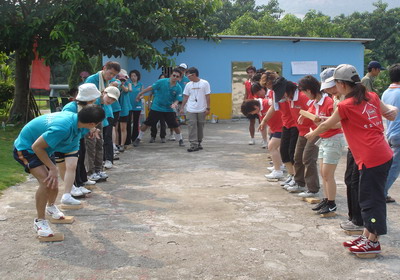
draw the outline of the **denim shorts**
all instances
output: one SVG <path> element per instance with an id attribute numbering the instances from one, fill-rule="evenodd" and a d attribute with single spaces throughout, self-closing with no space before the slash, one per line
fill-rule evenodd
<path id="1" fill-rule="evenodd" d="M 345 145 L 343 134 L 337 134 L 333 136 L 328 138 L 320 138 L 319 149 L 318 159 L 323 159 L 323 163 L 326 164 L 338 164 L 340 159 L 341 158 L 343 149 Z"/>
<path id="2" fill-rule="evenodd" d="M 44 165 L 44 163 L 38 158 L 36 154 L 32 154 L 25 150 L 21 151 L 17 151 L 14 147 L 13 156 L 14 154 L 14 159 L 21 164 L 24 168 L 25 172 L 30 173 L 30 169 L 32 169 L 42 165 Z M 55 163 L 55 160 L 54 155 L 49 158 Z"/>
<path id="3" fill-rule="evenodd" d="M 270 134 L 270 138 L 268 139 L 276 138 L 281 139 L 282 133 L 283 132 L 275 132 Z"/>

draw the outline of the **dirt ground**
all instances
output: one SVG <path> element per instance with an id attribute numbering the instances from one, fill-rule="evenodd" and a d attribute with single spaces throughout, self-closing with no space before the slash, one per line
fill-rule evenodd
<path id="1" fill-rule="evenodd" d="M 345 160 L 344 155 L 337 171 L 338 194 L 337 201 L 338 207 L 337 216 L 333 218 L 321 218 L 311 210 L 311 205 L 288 193 L 276 183 L 266 181 L 264 177 L 268 164 L 266 151 L 258 145 L 248 146 L 247 120 L 207 124 L 203 151 L 189 153 L 175 142 L 149 144 L 148 132 L 140 147 L 130 149 L 121 155 L 114 168 L 108 171 L 110 177 L 107 182 L 99 183 L 91 196 L 85 199 L 86 207 L 80 210 L 65 211 L 66 215 L 75 215 L 76 222 L 70 225 L 52 225 L 53 231 L 65 233 L 64 242 L 39 243 L 33 230 L 35 180 L 29 179 L 26 183 L 9 188 L 0 198 L 0 279 L 242 279 L 400 279 L 400 206 L 396 203 L 388 205 L 388 234 L 381 238 L 383 252 L 375 259 L 367 260 L 357 258 L 342 247 L 341 243 L 350 238 L 339 228 L 339 223 L 347 218 L 346 193 L 343 179 Z M 400 189 L 397 181 L 390 193 L 400 202 Z M 183 127 L 184 135 L 187 136 L 187 128 Z"/>

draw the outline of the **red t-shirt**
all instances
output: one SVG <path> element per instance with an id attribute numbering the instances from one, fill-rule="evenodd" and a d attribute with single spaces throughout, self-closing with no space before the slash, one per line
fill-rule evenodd
<path id="1" fill-rule="evenodd" d="M 272 97 L 272 99 L 275 105 L 274 108 L 276 112 L 280 112 L 281 114 L 282 126 L 289 129 L 289 128 L 297 126 L 296 125 L 296 123 L 292 116 L 291 112 L 290 111 L 289 104 L 285 101 L 277 102 L 280 100 L 275 100 L 275 95 L 273 91 L 269 90 L 267 95 Z"/>
<path id="2" fill-rule="evenodd" d="M 255 99 L 256 97 L 252 94 L 251 89 L 252 84 L 250 80 L 248 80 L 244 82 L 246 94 L 246 99 Z"/>
<path id="3" fill-rule="evenodd" d="M 369 98 L 369 101 L 362 101 L 359 105 L 354 104 L 355 98 L 348 98 L 342 101 L 338 104 L 338 108 L 342 126 L 344 132 L 350 149 L 358 166 L 359 170 L 361 170 L 364 164 L 366 168 L 372 168 L 383 164 L 389 161 L 392 157 L 393 153 L 384 136 L 384 130 L 381 113 L 380 112 L 380 99 L 374 92 L 369 92 L 365 95 Z"/>
<path id="4" fill-rule="evenodd" d="M 310 132 L 310 128 L 314 129 L 317 127 L 315 123 L 311 120 L 307 118 L 304 118 L 303 123 L 299 124 L 297 121 L 299 117 L 300 113 L 299 113 L 301 109 L 307 111 L 309 108 L 313 103 L 313 101 L 308 98 L 303 92 L 299 91 L 298 90 L 296 95 L 296 92 L 294 98 L 295 100 L 287 100 L 288 105 L 290 106 L 290 111 L 297 127 L 299 131 L 299 136 L 303 136 L 309 132 Z"/>
<path id="5" fill-rule="evenodd" d="M 323 120 L 326 120 L 326 116 L 327 117 L 331 116 L 334 110 L 334 103 L 333 99 L 326 94 L 324 94 L 319 102 L 314 102 L 312 106 L 308 109 L 309 112 L 319 117 Z M 343 133 L 343 131 L 339 128 L 337 129 L 331 129 L 319 135 L 322 138 L 328 138 L 334 136 L 334 135 Z"/>
<path id="6" fill-rule="evenodd" d="M 276 111 L 269 121 L 267 121 L 267 125 L 269 126 L 270 130 L 271 133 L 280 132 L 282 132 L 282 120 L 280 111 Z M 263 99 L 259 98 L 260 106 L 260 119 L 262 120 L 271 106 L 272 102 L 272 99 L 265 98 Z"/>

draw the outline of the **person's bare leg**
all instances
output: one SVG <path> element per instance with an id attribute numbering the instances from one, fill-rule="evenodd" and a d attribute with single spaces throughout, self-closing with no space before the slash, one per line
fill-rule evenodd
<path id="1" fill-rule="evenodd" d="M 46 167 L 47 166 L 42 165 L 41 166 L 31 169 L 30 168 L 30 173 L 38 180 L 39 186 L 39 187 L 36 192 L 35 197 L 36 202 L 37 218 L 40 219 L 45 219 L 45 213 L 46 205 L 48 202 L 50 197 L 57 197 L 58 191 L 58 186 L 52 189 L 48 188 L 46 184 L 44 181 L 48 175 L 48 171 Z"/>
<path id="2" fill-rule="evenodd" d="M 254 138 L 255 134 L 255 119 L 250 119 L 249 128 L 250 135 L 252 139 Z"/>
<path id="3" fill-rule="evenodd" d="M 280 170 L 281 168 L 282 163 L 281 156 L 279 150 L 280 145 L 281 141 L 279 138 L 272 137 L 269 142 L 268 144 L 268 148 L 273 164 L 275 170 Z"/>
<path id="4" fill-rule="evenodd" d="M 292 163 L 291 162 L 287 162 L 285 163 L 284 163 L 286 167 L 288 174 L 293 175 L 294 175 L 294 167 Z"/>
<path id="5" fill-rule="evenodd" d="M 335 164 L 323 164 L 321 171 L 321 173 L 323 180 L 326 184 L 326 194 L 329 201 L 335 200 L 336 197 L 337 187 L 334 175 L 337 165 Z"/>
<path id="6" fill-rule="evenodd" d="M 127 122 L 120 122 L 120 128 L 121 132 L 120 137 L 120 146 L 124 146 L 126 140 L 127 132 Z"/>

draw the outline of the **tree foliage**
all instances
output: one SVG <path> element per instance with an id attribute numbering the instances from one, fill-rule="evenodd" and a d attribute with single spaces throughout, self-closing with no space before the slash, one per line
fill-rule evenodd
<path id="1" fill-rule="evenodd" d="M 102 54 L 109 56 L 119 56 L 124 55 L 139 59 L 143 68 L 148 69 L 172 64 L 171 55 L 181 53 L 184 49 L 181 40 L 190 36 L 207 39 L 211 39 L 213 34 L 205 20 L 208 15 L 213 13 L 220 3 L 221 0 L 89 0 L 1 0 L 0 5 L 0 52 L 8 53 L 15 52 L 16 56 L 16 96 L 11 113 L 21 119 L 29 119 L 33 116 L 26 116 L 28 103 L 29 66 L 33 58 L 32 46 L 35 40 L 38 44 L 37 52 L 50 64 L 56 61 L 65 61 L 78 62 L 86 57 L 95 56 Z M 164 41 L 166 46 L 161 50 L 154 48 L 152 43 L 159 40 Z"/>

